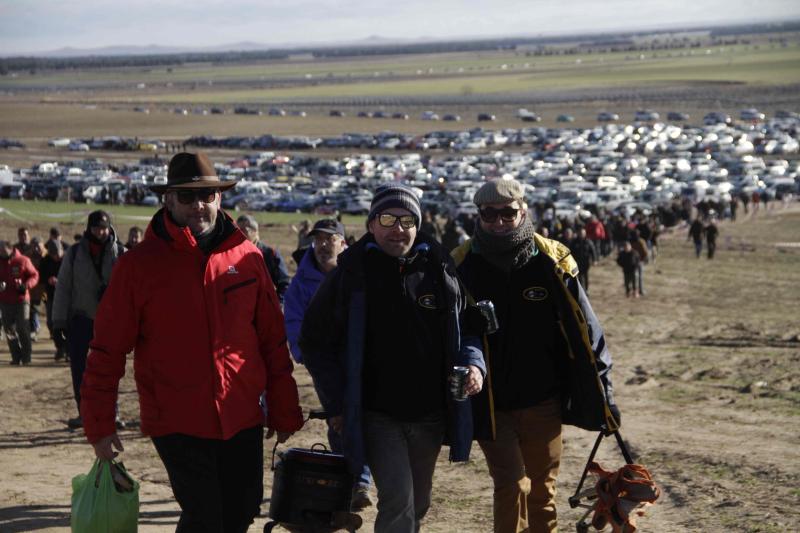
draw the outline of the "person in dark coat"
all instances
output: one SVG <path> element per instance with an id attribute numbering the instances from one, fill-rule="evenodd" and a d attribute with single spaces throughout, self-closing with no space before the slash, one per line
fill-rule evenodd
<path id="1" fill-rule="evenodd" d="M 693 240 L 695 248 L 696 257 L 699 258 L 702 252 L 703 241 L 705 230 L 704 225 L 700 218 L 697 216 L 690 226 L 687 238 Z"/>
<path id="2" fill-rule="evenodd" d="M 453 252 L 459 274 L 472 299 L 478 302 L 489 300 L 494 304 L 499 329 L 484 336 L 484 355 L 490 374 L 487 386 L 472 399 L 476 437 L 485 456 L 494 485 L 494 532 L 551 532 L 557 529 L 556 484 L 562 453 L 562 423 L 594 431 L 613 431 L 619 427 L 620 415 L 613 398 L 610 376 L 611 359 L 600 324 L 579 281 L 577 264 L 566 246 L 537 234 L 528 215 L 522 185 L 514 179 L 497 179 L 485 183 L 474 196 L 480 218 L 474 237 Z"/>
<path id="3" fill-rule="evenodd" d="M 336 268 L 339 254 L 347 248 L 344 226 L 335 219 L 321 219 L 315 223 L 309 234 L 313 240 L 302 259 L 285 295 L 284 309 L 286 332 L 292 356 L 297 363 L 303 363 L 302 351 L 298 343 L 304 316 L 313 297 L 326 275 Z M 351 510 L 356 512 L 372 505 L 369 493 L 371 478 L 368 466 L 364 466 L 361 473 L 356 477 L 351 496 Z M 331 450 L 338 453 L 342 452 L 341 433 L 328 426 L 328 440 Z"/>
<path id="4" fill-rule="evenodd" d="M 276 248 L 269 246 L 260 240 L 259 231 L 259 226 L 255 218 L 249 215 L 240 215 L 236 222 L 238 227 L 245 235 L 259 250 L 263 255 L 266 267 L 275 287 L 278 296 L 281 303 L 283 303 L 285 293 L 291 281 L 291 277 L 288 272 L 286 265 L 280 253 Z"/>
<path id="5" fill-rule="evenodd" d="M 633 248 L 630 242 L 626 242 L 617 257 L 617 264 L 622 268 L 624 279 L 626 297 L 630 297 L 632 293 L 635 298 L 640 297 L 637 291 L 636 276 L 640 261 L 639 254 Z"/>
<path id="6" fill-rule="evenodd" d="M 716 246 L 716 241 L 719 234 L 719 230 L 715 219 L 712 218 L 708 224 L 705 229 L 705 235 L 707 247 L 707 255 L 708 259 L 713 259 L 715 254 Z"/>
<path id="7" fill-rule="evenodd" d="M 598 253 L 592 241 L 587 238 L 587 232 L 585 228 L 578 229 L 578 236 L 573 239 L 567 244 L 578 265 L 579 272 L 578 277 L 579 281 L 587 294 L 589 290 L 589 271 L 592 265 L 596 264 L 598 260 Z"/>
<path id="8" fill-rule="evenodd" d="M 47 253 L 42 259 L 38 267 L 40 279 L 40 285 L 44 285 L 46 314 L 46 323 L 54 343 L 56 351 L 53 357 L 57 361 L 67 357 L 66 341 L 62 335 L 54 335 L 53 314 L 53 305 L 55 298 L 55 293 L 58 276 L 58 272 L 61 266 L 64 254 L 63 246 L 60 241 L 51 239 L 45 245 Z"/>
<path id="9" fill-rule="evenodd" d="M 462 327 L 461 318 L 467 303 L 450 256 L 433 238 L 419 232 L 421 217 L 419 201 L 413 190 L 400 184 L 390 184 L 376 190 L 368 217 L 368 233 L 339 256 L 338 266 L 324 279 L 305 313 L 299 345 L 332 428 L 341 433 L 344 454 L 354 475 L 358 475 L 366 463 L 370 468 L 378 494 L 375 532 L 417 532 L 431 504 L 432 479 L 442 443 L 449 443 L 451 461 L 467 461 L 472 438 L 471 411 L 468 401 L 457 401 L 448 394 L 448 378 L 454 365 L 466 367 L 465 394 L 476 394 L 482 387 L 485 370 L 478 335 L 469 336 Z"/>

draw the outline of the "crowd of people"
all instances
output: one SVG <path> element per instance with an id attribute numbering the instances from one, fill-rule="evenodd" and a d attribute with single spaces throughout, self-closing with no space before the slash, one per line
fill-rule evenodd
<path id="1" fill-rule="evenodd" d="M 220 209 L 221 193 L 234 183 L 221 181 L 205 154 L 178 153 L 169 163 L 167 184 L 152 187 L 164 202 L 145 230 L 132 227 L 123 246 L 105 210 L 89 214 L 85 231 L 68 246 L 55 227 L 44 244 L 20 227 L 18 243 L 0 242 L 0 310 L 13 364 L 28 364 L 43 302 L 57 360 L 69 360 L 78 415 L 68 425 L 83 429 L 98 458 L 109 461 L 124 449 L 118 431 L 127 427 L 117 414 L 117 393 L 127 354 L 133 353 L 142 432 L 151 438 L 182 510 L 176 531 L 247 531 L 263 500 L 263 443 L 265 435 L 284 442 L 304 424 L 291 362 L 306 365 L 327 418 L 329 447 L 344 456 L 353 474 L 352 511 L 373 505 L 369 489 L 377 489 L 376 532 L 416 532 L 431 505 L 434 469 L 442 446 L 449 446 L 450 461 L 468 461 L 475 440 L 485 456 L 494 486 L 494 531 L 556 531 L 555 488 L 562 454 L 561 427 L 565 423 L 593 431 L 614 432 L 621 421 L 610 378 L 612 364 L 601 326 L 589 303 L 590 268 L 616 252 L 628 296 L 644 295 L 643 264 L 656 259 L 663 219 L 657 214 L 605 215 L 573 220 L 551 217 L 542 206 L 527 206 L 521 183 L 508 179 L 488 181 L 473 196 L 478 216 L 447 220 L 424 211 L 414 190 L 394 182 L 378 188 L 372 200 L 363 237 L 355 239 L 337 219 L 324 219 L 298 227 L 297 272 L 292 279 L 278 249 L 262 242 L 257 221 L 247 214 L 234 219 Z M 713 216 L 688 233 L 704 235 L 711 259 L 717 232 Z"/>

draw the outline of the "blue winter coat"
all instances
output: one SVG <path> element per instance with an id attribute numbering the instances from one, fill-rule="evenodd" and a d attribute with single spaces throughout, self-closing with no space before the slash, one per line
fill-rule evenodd
<path id="1" fill-rule="evenodd" d="M 285 328 L 292 356 L 298 364 L 303 362 L 301 350 L 298 344 L 302 322 L 307 308 L 318 288 L 326 275 L 317 268 L 312 248 L 309 248 L 304 255 L 292 280 L 284 296 Z"/>

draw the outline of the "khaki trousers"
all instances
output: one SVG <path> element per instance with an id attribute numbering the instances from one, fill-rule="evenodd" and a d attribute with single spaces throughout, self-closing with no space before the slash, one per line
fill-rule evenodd
<path id="1" fill-rule="evenodd" d="M 556 483 L 562 449 L 560 400 L 551 399 L 529 408 L 509 411 L 496 411 L 497 440 L 493 441 L 480 441 L 494 484 L 494 533 L 545 532 L 551 533 L 557 531 L 557 517 L 555 501 Z"/>

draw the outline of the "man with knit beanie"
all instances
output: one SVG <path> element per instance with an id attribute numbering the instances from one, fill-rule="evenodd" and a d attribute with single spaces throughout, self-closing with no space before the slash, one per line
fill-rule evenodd
<path id="1" fill-rule="evenodd" d="M 486 182 L 474 196 L 480 219 L 473 238 L 453 251 L 459 275 L 474 301 L 489 300 L 493 302 L 500 329 L 485 338 L 485 357 L 489 378 L 485 389 L 472 399 L 476 436 L 483 451 L 494 483 L 494 531 L 499 533 L 556 531 L 555 485 L 562 451 L 561 423 L 575 425 L 588 430 L 609 432 L 618 429 L 620 417 L 613 399 L 609 375 L 611 360 L 600 325 L 577 278 L 578 268 L 567 247 L 537 234 L 528 215 L 522 184 L 512 179 L 500 179 Z"/>
<path id="2" fill-rule="evenodd" d="M 80 391 L 90 343 L 93 337 L 94 321 L 98 303 L 110 281 L 112 269 L 121 255 L 125 252 L 125 248 L 118 240 L 109 214 L 102 210 L 97 210 L 89 214 L 86 229 L 80 242 L 70 248 L 65 255 L 58 273 L 52 310 L 53 335 L 60 340 L 65 337 L 72 378 L 74 395 L 79 413 L 77 417 L 69 420 L 68 425 L 72 428 L 82 427 L 82 419 L 80 415 Z"/>
<path id="3" fill-rule="evenodd" d="M 451 461 L 467 461 L 472 438 L 470 402 L 456 401 L 448 394 L 448 377 L 453 366 L 469 367 L 465 393 L 474 394 L 482 389 L 484 366 L 477 333 L 469 336 L 460 323 L 466 300 L 455 274 L 453 260 L 434 239 L 419 232 L 421 218 L 420 201 L 412 189 L 398 183 L 378 188 L 371 203 L 365 236 L 339 255 L 338 266 L 325 278 L 308 307 L 301 329 L 299 344 L 332 429 L 341 433 L 343 452 L 354 475 L 361 473 L 364 463 L 370 467 L 378 495 L 375 532 L 415 533 L 430 506 L 433 472 L 442 443 L 449 443 Z"/>

